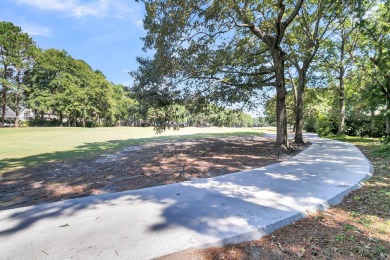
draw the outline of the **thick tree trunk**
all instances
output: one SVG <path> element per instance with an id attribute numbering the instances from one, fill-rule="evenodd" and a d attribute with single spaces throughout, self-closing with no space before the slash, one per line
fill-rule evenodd
<path id="1" fill-rule="evenodd" d="M 342 134 L 344 132 L 345 120 L 345 94 L 344 83 L 344 79 L 342 78 L 340 78 L 339 87 L 339 111 L 338 130 L 338 134 Z"/>
<path id="2" fill-rule="evenodd" d="M 298 144 L 302 144 L 304 143 L 303 136 L 303 120 L 304 98 L 304 89 L 305 91 L 306 78 L 308 67 L 304 66 L 299 72 L 298 85 L 296 88 L 295 93 L 295 125 L 295 134 L 294 143 Z"/>
<path id="3" fill-rule="evenodd" d="M 63 125 L 63 114 L 61 113 L 59 113 L 60 127 L 64 126 Z"/>
<path id="4" fill-rule="evenodd" d="M 342 39 L 340 51 L 340 55 L 339 74 L 339 111 L 338 130 L 338 134 L 342 134 L 344 132 L 345 118 L 345 89 L 344 82 L 345 70 L 344 65 L 345 51 L 346 37 L 343 37 Z"/>
<path id="5" fill-rule="evenodd" d="M 338 130 L 338 134 L 342 134 L 344 132 L 345 120 L 345 94 L 344 75 L 344 68 L 342 67 L 340 67 L 339 84 L 339 111 Z"/>
<path id="6" fill-rule="evenodd" d="M 288 148 L 290 147 L 287 134 L 287 122 L 286 101 L 285 103 L 286 95 L 285 83 L 284 72 L 284 66 L 283 53 L 279 48 L 271 50 L 275 67 L 276 71 L 275 69 L 276 77 L 275 84 L 277 95 L 276 123 L 277 127 L 276 146 L 278 148 Z"/>

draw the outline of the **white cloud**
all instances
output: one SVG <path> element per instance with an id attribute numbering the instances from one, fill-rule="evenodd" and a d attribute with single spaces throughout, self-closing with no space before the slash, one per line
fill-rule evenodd
<path id="1" fill-rule="evenodd" d="M 109 4 L 106 1 L 102 0 L 101 1 L 95 2 L 88 4 L 75 6 L 72 10 L 73 16 L 77 17 L 92 16 L 106 16 L 110 8 Z"/>
<path id="2" fill-rule="evenodd" d="M 52 35 L 52 31 L 48 28 L 39 25 L 33 24 L 21 24 L 21 26 L 20 26 L 24 32 L 28 33 L 31 36 L 38 36 L 51 37 Z"/>
<path id="3" fill-rule="evenodd" d="M 53 11 L 61 11 L 67 15 L 79 18 L 83 17 L 92 16 L 98 17 L 107 16 L 119 18 L 123 18 L 134 15 L 136 12 L 131 8 L 129 4 L 130 0 L 92 0 L 87 2 L 82 0 L 69 0 L 65 1 L 61 0 L 15 0 L 18 4 L 28 5 L 42 10 Z"/>
<path id="4" fill-rule="evenodd" d="M 137 20 L 136 23 L 137 27 L 138 27 L 142 29 L 143 29 L 143 20 Z"/>
<path id="5" fill-rule="evenodd" d="M 62 1 L 60 0 L 16 0 L 17 3 L 22 4 L 28 5 L 36 7 L 40 9 L 49 10 L 68 10 L 75 6 L 75 0 Z"/>

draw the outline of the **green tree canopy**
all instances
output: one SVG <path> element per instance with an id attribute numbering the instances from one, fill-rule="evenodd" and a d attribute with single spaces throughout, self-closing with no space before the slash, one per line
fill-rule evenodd
<path id="1" fill-rule="evenodd" d="M 18 121 L 20 106 L 20 99 L 22 95 L 24 95 L 27 90 L 27 86 L 24 82 L 23 77 L 28 76 L 26 72 L 30 70 L 36 52 L 36 48 L 35 44 L 30 36 L 22 31 L 20 27 L 16 26 L 10 22 L 0 22 L 0 80 L 2 96 L 1 106 L 2 110 L 2 125 L 4 125 L 5 119 L 5 112 L 8 101 L 7 96 L 9 92 L 14 92 L 16 98 L 15 107 L 16 115 L 15 126 L 18 126 Z"/>
<path id="2" fill-rule="evenodd" d="M 140 64 L 139 70 L 134 74 L 137 92 L 145 93 L 161 103 L 168 102 L 172 103 L 181 98 L 193 99 L 197 102 L 207 104 L 211 102 L 220 105 L 239 103 L 251 104 L 255 96 L 265 87 L 275 87 L 277 91 L 277 138 L 276 145 L 288 147 L 286 122 L 284 66 L 285 51 L 281 46 L 287 28 L 297 15 L 304 0 L 290 1 L 192 1 L 188 0 L 170 1 L 142 0 L 145 4 L 147 13 L 143 24 L 148 33 L 144 39 L 145 49 L 151 49 L 156 52 L 152 59 L 137 58 Z"/>

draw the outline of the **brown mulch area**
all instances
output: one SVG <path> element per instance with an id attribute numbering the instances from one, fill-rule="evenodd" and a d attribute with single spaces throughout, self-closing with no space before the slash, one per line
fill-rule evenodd
<path id="1" fill-rule="evenodd" d="M 44 164 L 38 167 L 23 169 L 3 174 L 0 178 L 0 210 L 56 201 L 60 200 L 121 191 L 137 189 L 190 180 L 196 178 L 207 178 L 234 172 L 251 169 L 279 162 L 296 154 L 305 147 L 297 147 L 281 154 L 275 149 L 273 140 L 257 136 L 246 136 L 240 137 L 210 138 L 182 140 L 171 142 L 153 143 L 137 147 L 131 147 L 115 153 L 92 158 L 81 158 L 68 161 Z"/>
<path id="2" fill-rule="evenodd" d="M 375 170 L 374 177 L 360 189 L 352 192 L 344 199 L 342 203 L 324 212 L 318 212 L 296 222 L 260 239 L 223 247 L 218 247 L 199 250 L 189 250 L 160 258 L 166 260 L 179 259 L 206 260 L 216 260 L 220 259 L 229 260 L 254 259 L 378 259 L 390 259 L 390 163 L 387 158 L 371 158 L 367 147 L 359 147 L 371 161 Z"/>

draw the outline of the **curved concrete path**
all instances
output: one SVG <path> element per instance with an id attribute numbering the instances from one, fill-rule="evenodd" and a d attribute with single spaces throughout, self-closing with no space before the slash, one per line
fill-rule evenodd
<path id="1" fill-rule="evenodd" d="M 345 194 L 358 187 L 360 182 L 371 175 L 371 167 L 369 162 L 357 148 L 350 144 L 318 138 L 309 138 L 313 145 L 298 155 L 284 162 L 257 169 L 218 177 L 137 190 L 76 199 L 15 209 L 0 211 L 0 259 L 150 259 L 193 247 L 211 246 L 259 238 L 265 234 L 302 217 L 309 211 L 324 208 L 331 204 L 339 203 Z"/>

